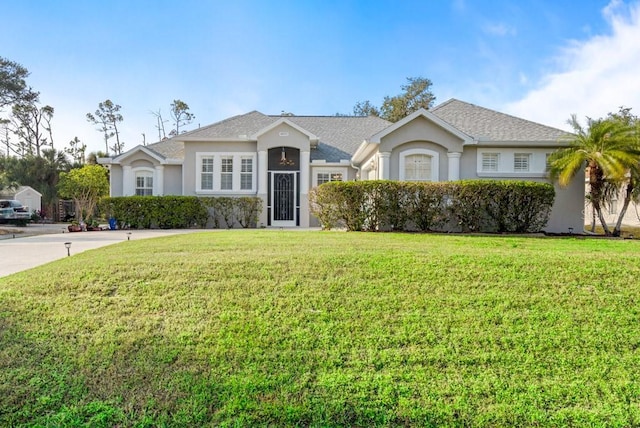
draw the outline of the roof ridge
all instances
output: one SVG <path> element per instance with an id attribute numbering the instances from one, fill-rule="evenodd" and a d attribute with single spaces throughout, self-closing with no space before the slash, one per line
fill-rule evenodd
<path id="1" fill-rule="evenodd" d="M 296 118 L 296 117 L 315 118 L 356 118 L 360 119 L 361 118 L 365 118 L 374 117 L 382 119 L 381 117 L 371 115 L 367 116 L 349 115 L 342 115 L 338 116 L 334 115 L 286 115 L 267 115 L 265 116 L 276 118 L 287 118 L 291 117 Z"/>
<path id="2" fill-rule="evenodd" d="M 451 103 L 455 101 L 458 101 L 463 102 L 454 98 L 451 98 L 441 103 L 430 109 L 429 110 L 433 112 L 434 111 Z"/>
<path id="3" fill-rule="evenodd" d="M 269 116 L 262 113 L 256 110 L 249 111 L 251 112 L 235 115 L 213 123 L 202 127 L 199 127 L 193 130 L 171 137 L 171 139 L 175 139 L 177 137 L 188 136 L 193 133 L 204 130 L 236 119 L 244 116 L 248 116 L 255 113 L 268 117 Z"/>
<path id="4" fill-rule="evenodd" d="M 567 131 L 547 125 L 517 116 L 511 114 L 485 107 L 472 103 L 460 100 L 452 98 L 433 109 L 443 107 L 453 102 L 456 102 L 495 114 L 513 119 L 535 125 L 561 132 L 566 133 Z"/>

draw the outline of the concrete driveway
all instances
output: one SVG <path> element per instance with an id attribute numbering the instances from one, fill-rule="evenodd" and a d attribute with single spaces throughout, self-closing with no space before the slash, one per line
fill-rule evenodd
<path id="1" fill-rule="evenodd" d="M 156 230 L 108 230 L 92 232 L 67 233 L 66 224 L 41 225 L 36 224 L 21 228 L 3 227 L 3 233 L 0 237 L 0 277 L 5 276 L 51 262 L 67 256 L 66 242 L 71 242 L 70 253 L 73 255 L 88 250 L 124 241 L 128 239 L 134 240 L 202 231 L 202 229 Z"/>

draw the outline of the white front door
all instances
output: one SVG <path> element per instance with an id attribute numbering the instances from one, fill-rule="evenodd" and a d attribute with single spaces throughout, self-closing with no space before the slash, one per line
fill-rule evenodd
<path id="1" fill-rule="evenodd" d="M 296 183 L 296 172 L 272 171 L 271 182 L 271 199 L 272 203 L 271 216 L 271 225 L 278 227 L 292 227 L 296 226 L 296 208 L 297 204 L 296 197 L 297 192 Z"/>

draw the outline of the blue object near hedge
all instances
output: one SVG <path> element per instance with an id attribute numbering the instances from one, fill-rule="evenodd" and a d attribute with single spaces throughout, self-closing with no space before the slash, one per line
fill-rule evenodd
<path id="1" fill-rule="evenodd" d="M 115 218 L 110 218 L 109 221 L 109 226 L 110 230 L 114 230 L 116 229 L 117 221 Z"/>

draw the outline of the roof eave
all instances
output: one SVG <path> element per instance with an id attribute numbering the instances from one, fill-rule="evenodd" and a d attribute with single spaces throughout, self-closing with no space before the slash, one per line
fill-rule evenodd
<path id="1" fill-rule="evenodd" d="M 476 141 L 476 145 L 480 147 L 538 147 L 543 148 L 547 147 L 552 148 L 558 148 L 566 146 L 566 143 L 564 143 L 560 140 L 538 140 L 516 141 L 511 140 L 509 141 L 505 141 L 491 140 L 481 139 Z"/>
<path id="2" fill-rule="evenodd" d="M 219 137 L 212 138 L 204 137 L 194 137 L 190 138 L 185 138 L 180 141 L 187 142 L 249 142 L 253 142 L 257 141 L 256 139 L 244 137 L 227 137 L 223 138 Z"/>
<path id="3" fill-rule="evenodd" d="M 358 165 L 362 163 L 366 159 L 374 152 L 379 145 L 379 143 L 375 143 L 365 140 L 361 144 L 351 158 L 351 163 Z"/>

